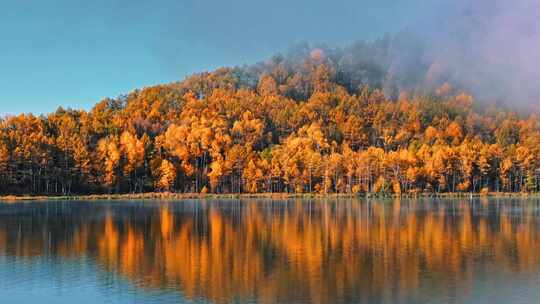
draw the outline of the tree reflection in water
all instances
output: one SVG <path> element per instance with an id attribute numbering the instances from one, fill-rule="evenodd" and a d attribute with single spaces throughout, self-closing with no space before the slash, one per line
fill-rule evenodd
<path id="1" fill-rule="evenodd" d="M 0 254 L 22 258 L 49 256 L 62 258 L 93 257 L 99 267 L 108 273 L 125 278 L 144 289 L 175 290 L 190 299 L 201 298 L 216 302 L 253 299 L 261 302 L 292 301 L 308 301 L 318 303 L 329 303 L 343 301 L 400 301 L 417 297 L 426 290 L 451 297 L 456 293 L 469 293 L 479 272 L 508 274 L 536 272 L 540 269 L 540 215 L 538 201 L 483 200 L 477 201 L 440 201 L 418 200 L 372 201 L 340 200 L 336 201 L 229 201 L 214 202 L 198 201 L 151 203 L 87 203 L 67 202 L 0 205 Z"/>

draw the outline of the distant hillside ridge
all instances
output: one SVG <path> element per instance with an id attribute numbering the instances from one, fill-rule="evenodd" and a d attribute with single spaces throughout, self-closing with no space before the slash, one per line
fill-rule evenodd
<path id="1" fill-rule="evenodd" d="M 372 42 L 359 42 L 342 49 L 318 48 L 302 45 L 285 55 L 277 55 L 265 62 L 245 67 L 223 68 L 191 76 L 180 82 L 144 88 L 120 97 L 102 100 L 89 111 L 65 109 L 37 117 L 31 114 L 5 117 L 0 120 L 0 195 L 116 194 L 150 192 L 215 193 L 378 193 L 398 194 L 464 192 L 537 192 L 540 188 L 540 120 L 536 114 L 519 114 L 484 100 L 479 102 L 461 86 L 428 77 L 430 66 L 421 62 L 415 64 L 395 62 L 396 38 L 386 37 Z"/>

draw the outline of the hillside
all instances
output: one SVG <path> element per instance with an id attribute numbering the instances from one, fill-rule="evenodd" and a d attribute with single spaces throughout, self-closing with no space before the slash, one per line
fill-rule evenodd
<path id="1" fill-rule="evenodd" d="M 360 42 L 343 49 L 301 47 L 287 55 L 278 55 L 264 63 L 197 74 L 177 83 L 145 88 L 117 98 L 103 100 L 89 111 L 59 109 L 51 114 L 37 117 L 30 114 L 3 118 L 0 122 L 0 194 L 56 194 L 122 193 L 162 191 L 232 193 L 280 192 L 354 193 L 377 192 L 397 193 L 424 192 L 478 192 L 482 191 L 535 192 L 540 189 L 540 119 L 535 115 L 525 116 L 490 105 L 488 101 L 475 101 L 474 97 L 449 83 L 428 78 L 430 66 L 421 62 L 400 66 L 393 61 L 389 37 L 373 42 Z"/>

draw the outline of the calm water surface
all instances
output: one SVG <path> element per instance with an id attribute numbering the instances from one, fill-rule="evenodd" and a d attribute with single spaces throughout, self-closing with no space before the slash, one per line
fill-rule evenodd
<path id="1" fill-rule="evenodd" d="M 0 303 L 322 303 L 538 303 L 540 299 L 540 200 L 484 200 L 308 201 L 195 201 L 171 202 L 54 202 L 0 204 Z"/>

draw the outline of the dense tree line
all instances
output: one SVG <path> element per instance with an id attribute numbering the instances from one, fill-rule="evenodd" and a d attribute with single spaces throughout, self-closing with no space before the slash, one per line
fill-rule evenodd
<path id="1" fill-rule="evenodd" d="M 197 74 L 181 82 L 142 89 L 114 99 L 103 100 L 89 111 L 59 109 L 54 113 L 37 117 L 31 114 L 5 117 L 0 120 L 0 192 L 6 194 L 120 193 L 158 191 L 235 193 L 244 192 L 292 192 L 345 193 L 381 192 L 396 193 L 423 192 L 477 192 L 481 191 L 534 192 L 540 189 L 540 121 L 536 115 L 525 116 L 475 102 L 473 97 L 446 83 L 433 88 L 422 86 L 422 91 L 406 83 L 416 81 L 414 72 L 407 81 L 388 61 L 388 38 L 370 43 L 360 43 L 341 50 L 303 48 L 292 55 L 275 57 L 265 63 L 239 68 L 222 68 L 210 73 Z"/>

